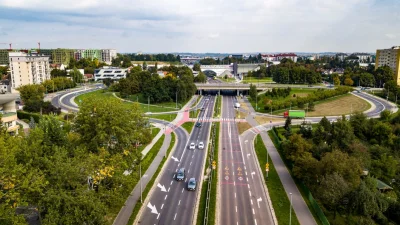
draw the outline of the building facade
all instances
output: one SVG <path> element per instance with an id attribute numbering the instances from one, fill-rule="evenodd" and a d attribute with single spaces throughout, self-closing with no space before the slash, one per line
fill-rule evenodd
<path id="1" fill-rule="evenodd" d="M 122 78 L 126 78 L 127 73 L 127 69 L 124 69 L 112 67 L 110 68 L 96 69 L 94 72 L 94 80 L 96 81 L 103 80 L 109 78 L 113 80 L 118 80 Z"/>
<path id="2" fill-rule="evenodd" d="M 400 61 L 400 46 L 395 46 L 389 49 L 379 49 L 376 51 L 376 55 L 375 68 L 376 69 L 381 66 L 387 65 L 388 66 L 393 70 L 394 74 L 395 81 L 397 82 L 397 85 L 400 85 L 400 67 L 399 69 Z"/>
<path id="3" fill-rule="evenodd" d="M 16 104 L 15 102 L 18 96 L 19 95 L 13 94 L 3 94 L 1 95 L 0 96 L 0 110 L 1 118 L 0 123 L 6 128 L 8 132 L 16 134 L 18 133 L 19 126 L 17 124 L 17 119 Z"/>
<path id="4" fill-rule="evenodd" d="M 32 84 L 39 84 L 48 79 L 50 79 L 50 70 L 49 57 L 47 56 L 35 55 L 29 54 L 22 52 L 9 52 L 9 62 L 11 73 L 11 81 L 13 92 L 17 88 L 23 85 Z"/>
<path id="5" fill-rule="evenodd" d="M 101 61 L 106 63 L 110 65 L 113 62 L 111 61 L 117 57 L 117 53 L 116 49 L 102 49 L 101 52 Z"/>

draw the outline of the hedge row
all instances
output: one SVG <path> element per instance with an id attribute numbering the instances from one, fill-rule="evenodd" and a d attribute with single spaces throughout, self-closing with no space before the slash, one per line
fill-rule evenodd
<path id="1" fill-rule="evenodd" d="M 23 111 L 19 111 L 21 110 L 17 111 L 17 117 L 22 120 L 22 119 L 26 119 L 30 121 L 31 120 L 31 116 L 35 121 L 37 123 L 38 123 L 40 119 L 41 115 L 36 113 L 31 113 Z"/>

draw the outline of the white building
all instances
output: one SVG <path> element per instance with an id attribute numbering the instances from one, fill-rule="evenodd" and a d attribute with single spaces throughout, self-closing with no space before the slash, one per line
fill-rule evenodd
<path id="1" fill-rule="evenodd" d="M 50 74 L 49 57 L 39 55 L 35 55 L 29 54 L 22 52 L 9 52 L 9 58 L 11 74 L 11 81 L 13 92 L 17 88 L 23 85 L 32 84 L 39 84 L 48 79 L 50 79 Z"/>
<path id="2" fill-rule="evenodd" d="M 394 73 L 394 77 L 397 84 L 398 85 L 400 85 L 400 46 L 393 46 L 392 48 L 388 49 L 378 49 L 376 52 L 376 56 L 375 69 L 377 69 L 382 66 L 388 66 L 392 69 Z"/>
<path id="3" fill-rule="evenodd" d="M 117 57 L 117 53 L 116 49 L 102 49 L 101 52 L 102 55 L 102 59 L 101 60 L 109 65 L 112 63 L 113 62 L 111 61 Z"/>
<path id="4" fill-rule="evenodd" d="M 0 122 L 7 130 L 7 132 L 17 134 L 18 132 L 19 127 L 16 122 L 17 122 L 17 113 L 16 104 L 15 102 L 18 96 L 17 94 L 1 94 L 0 97 L 0 110 L 1 118 Z"/>
<path id="5" fill-rule="evenodd" d="M 112 67 L 113 68 L 109 68 L 97 69 L 94 71 L 94 80 L 96 81 L 103 80 L 109 78 L 110 78 L 113 80 L 118 80 L 122 78 L 126 78 L 127 73 L 127 69 L 124 69 Z"/>

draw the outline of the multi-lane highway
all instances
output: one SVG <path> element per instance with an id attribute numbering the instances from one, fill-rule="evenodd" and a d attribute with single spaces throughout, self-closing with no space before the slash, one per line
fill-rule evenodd
<path id="1" fill-rule="evenodd" d="M 223 96 L 222 106 L 223 110 L 222 113 L 223 121 L 227 121 L 221 123 L 221 128 L 222 135 L 220 138 L 220 161 L 219 196 L 219 224 L 241 225 L 246 224 L 250 225 L 274 224 L 271 212 L 268 203 L 263 181 L 259 172 L 258 165 L 255 160 L 254 151 L 246 145 L 242 147 L 239 137 L 238 129 L 234 120 L 235 116 L 234 102 L 235 97 L 231 96 Z"/>
<path id="2" fill-rule="evenodd" d="M 155 188 L 145 205 L 146 207 L 138 220 L 138 224 L 144 224 L 148 225 L 157 224 L 167 225 L 180 224 L 191 224 L 194 219 L 194 214 L 198 196 L 202 178 L 204 162 L 206 153 L 206 149 L 202 150 L 198 149 L 198 143 L 203 141 L 205 146 L 208 146 L 209 135 L 211 123 L 207 119 L 211 118 L 214 110 L 214 96 L 209 97 L 204 97 L 200 104 L 204 104 L 204 110 L 199 113 L 199 121 L 202 125 L 201 128 L 194 127 L 188 142 L 183 146 L 176 148 L 162 173 L 156 189 Z M 198 182 L 196 191 L 187 191 L 187 181 L 194 176 Z M 177 181 L 174 179 L 179 168 L 184 168 L 186 171 L 186 178 L 182 181 Z M 196 150 L 190 150 L 189 146 L 192 142 L 196 144 Z"/>

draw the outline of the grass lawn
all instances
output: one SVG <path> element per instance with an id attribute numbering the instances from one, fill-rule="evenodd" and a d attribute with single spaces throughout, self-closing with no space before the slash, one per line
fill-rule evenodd
<path id="1" fill-rule="evenodd" d="M 368 102 L 358 97 L 351 94 L 347 94 L 339 96 L 334 97 L 321 101 L 315 102 L 315 111 L 308 111 L 306 115 L 307 117 L 328 116 L 335 116 L 346 115 L 351 114 L 357 112 L 362 112 L 367 110 L 372 107 Z M 278 110 L 273 112 L 273 114 L 278 115 L 283 115 L 283 112 L 287 110 Z M 291 108 L 295 110 L 299 108 L 295 107 Z"/>
<path id="2" fill-rule="evenodd" d="M 220 95 L 217 95 L 216 102 L 215 106 L 214 113 L 213 117 L 215 118 L 220 116 L 221 112 L 222 103 L 221 99 L 222 100 Z"/>
<path id="3" fill-rule="evenodd" d="M 178 101 L 177 107 L 178 105 L 178 109 L 176 107 L 176 102 L 172 102 L 154 103 L 150 102 L 149 110 L 152 112 L 159 112 L 174 111 L 181 109 L 186 102 L 183 104 L 179 102 Z M 125 99 L 132 101 L 133 102 L 137 102 L 138 99 L 139 101 L 139 102 L 145 112 L 147 112 L 147 107 L 148 101 L 147 99 L 143 97 L 141 93 L 133 95 L 132 95 Z M 119 94 L 116 95 L 119 96 Z"/>
<path id="4" fill-rule="evenodd" d="M 194 122 L 186 122 L 181 125 L 185 130 L 186 128 L 186 131 L 190 134 L 193 128 L 194 124 Z"/>
<path id="5" fill-rule="evenodd" d="M 279 224 L 289 224 L 289 216 L 290 202 L 278 175 L 274 167 L 272 160 L 269 160 L 269 174 L 268 179 L 266 182 L 273 207 Z M 254 145 L 258 160 L 262 169 L 264 177 L 266 177 L 266 173 L 264 170 L 264 166 L 266 165 L 268 156 L 267 150 L 264 144 L 260 135 L 257 135 L 256 140 L 257 138 L 257 144 Z M 294 225 L 299 224 L 297 217 L 293 209 L 292 211 L 292 224 Z"/>
<path id="6" fill-rule="evenodd" d="M 216 206 L 217 202 L 216 198 L 217 192 L 218 185 L 217 187 L 218 179 L 218 164 L 217 162 L 216 168 L 213 172 L 211 188 L 209 204 L 208 219 L 208 224 L 215 224 L 216 222 Z M 206 181 L 202 183 L 201 196 L 200 196 L 198 212 L 197 219 L 197 225 L 202 225 L 204 221 L 206 206 L 206 199 L 207 195 L 208 181 Z M 218 151 L 219 145 L 218 141 L 219 139 L 219 135 L 220 123 L 215 123 L 216 129 L 215 128 L 216 133 L 216 137 L 215 135 L 216 140 L 214 148 L 214 161 L 218 162 Z M 204 167 L 205 172 L 208 167 L 209 163 L 208 162 L 208 157 L 209 159 L 211 152 L 209 148 L 205 169 Z"/>
<path id="7" fill-rule="evenodd" d="M 178 109 L 172 108 L 165 108 L 170 106 L 175 108 L 175 103 L 160 103 L 158 104 L 153 104 L 155 105 L 150 104 L 149 106 L 146 104 L 139 104 L 140 107 L 143 112 L 149 112 L 147 111 L 154 112 L 166 112 L 175 111 Z M 85 100 L 91 98 L 115 98 L 112 92 L 104 92 L 104 90 L 99 90 L 95 91 L 80 95 L 75 98 L 74 101 L 79 105 Z M 124 102 L 127 106 L 133 103 L 128 102 Z"/>
<path id="8" fill-rule="evenodd" d="M 244 77 L 243 82 L 244 83 L 266 83 L 273 82 L 272 77 L 265 77 L 260 79 L 255 77 Z"/>
<path id="9" fill-rule="evenodd" d="M 241 123 L 237 123 L 239 134 L 241 134 L 245 132 L 247 130 L 251 128 L 251 125 L 247 122 L 239 122 Z"/>
<path id="10" fill-rule="evenodd" d="M 143 199 L 147 199 L 146 198 L 150 190 L 154 184 L 156 178 L 160 172 L 167 158 L 164 158 L 161 162 L 157 170 L 147 185 L 144 189 L 142 195 L 143 195 Z M 139 211 L 142 206 L 142 202 L 138 201 L 135 206 L 132 213 L 130 218 L 128 224 L 133 224 L 133 222 L 135 219 Z M 171 133 L 171 142 L 167 151 L 167 156 L 168 156 L 172 149 L 174 145 L 176 140 L 175 135 L 174 133 Z M 165 135 L 162 136 L 165 137 Z M 153 150 L 152 148 L 151 152 Z M 148 155 L 150 153 L 149 151 Z"/>

